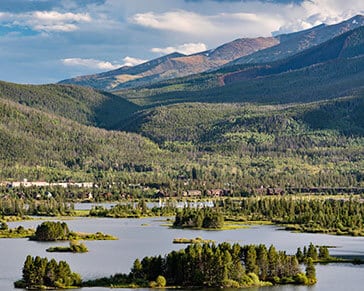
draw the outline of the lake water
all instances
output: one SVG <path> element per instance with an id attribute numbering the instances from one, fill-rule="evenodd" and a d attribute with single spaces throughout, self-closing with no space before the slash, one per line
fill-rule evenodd
<path id="1" fill-rule="evenodd" d="M 172 244 L 173 239 L 179 237 L 191 238 L 200 237 L 218 242 L 228 241 L 232 243 L 237 242 L 241 244 L 274 244 L 277 249 L 284 250 L 292 254 L 296 252 L 297 247 L 303 247 L 311 242 L 318 245 L 332 245 L 338 247 L 330 250 L 332 255 L 353 256 L 364 256 L 364 237 L 357 237 L 337 236 L 318 234 L 306 234 L 287 232 L 273 226 L 255 226 L 245 229 L 218 231 L 188 230 L 172 229 L 165 226 L 166 219 L 157 218 L 135 219 L 79 218 L 66 221 L 72 231 L 93 232 L 101 231 L 118 237 L 118 241 L 89 241 L 85 242 L 90 252 L 83 254 L 55 253 L 49 253 L 45 251 L 49 246 L 68 245 L 68 243 L 49 243 L 30 241 L 26 239 L 0 239 L 0 290 L 14 290 L 13 285 L 14 281 L 21 278 L 21 270 L 25 259 L 28 254 L 68 261 L 74 272 L 80 273 L 83 279 L 88 279 L 110 275 L 121 272 L 128 273 L 135 258 L 154 255 L 163 255 L 173 250 L 183 248 L 187 245 Z M 331 264 L 324 266 L 316 265 L 318 282 L 315 286 L 283 286 L 248 289 L 263 291 L 312 291 L 363 290 L 364 265 L 338 264 Z M 20 226 L 37 228 L 35 227 L 43 221 L 35 220 L 23 222 L 9 223 L 10 227 Z M 82 291 L 88 290 L 93 291 L 104 291 L 108 288 L 82 288 Z"/>
<path id="2" fill-rule="evenodd" d="M 176 208 L 182 208 L 187 207 L 194 208 L 209 207 L 213 207 L 214 205 L 213 201 L 188 201 L 190 202 L 184 201 L 171 201 L 168 203 L 160 201 L 161 202 L 146 202 L 147 207 L 151 209 L 151 208 L 156 207 L 172 206 Z M 101 206 L 107 209 L 109 209 L 113 207 L 118 204 L 125 205 L 127 204 L 132 205 L 137 206 L 138 202 L 130 202 L 108 203 L 96 203 L 92 202 L 88 203 L 75 203 L 74 206 L 75 210 L 90 210 L 94 207 L 99 206 Z"/>

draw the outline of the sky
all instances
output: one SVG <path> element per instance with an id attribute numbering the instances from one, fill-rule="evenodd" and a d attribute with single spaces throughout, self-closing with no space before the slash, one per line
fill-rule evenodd
<path id="1" fill-rule="evenodd" d="M 67 78 L 112 70 L 124 65 L 135 65 L 177 51 L 186 55 L 213 48 L 238 38 L 268 36 L 306 29 L 323 23 L 330 24 L 340 22 L 358 14 L 364 14 L 364 1 L 360 0 L 0 0 L 0 80 L 19 83 L 36 84 L 54 83 Z"/>

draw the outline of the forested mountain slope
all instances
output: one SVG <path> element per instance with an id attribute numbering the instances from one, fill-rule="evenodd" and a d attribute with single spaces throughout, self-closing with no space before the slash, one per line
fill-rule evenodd
<path id="1" fill-rule="evenodd" d="M 152 108 L 137 113 L 121 128 L 140 133 L 158 143 L 163 148 L 175 152 L 191 152 L 208 154 L 210 163 L 216 164 L 214 171 L 237 183 L 255 183 L 260 180 L 273 185 L 288 183 L 292 185 L 345 185 L 360 185 L 363 181 L 364 160 L 362 159 L 364 151 L 364 90 L 351 97 L 340 98 L 330 101 L 315 102 L 306 104 L 298 104 L 267 106 L 247 104 L 184 103 Z M 204 169 L 203 163 L 208 163 L 206 159 L 196 168 Z M 236 170 L 241 174 L 233 174 Z M 237 182 L 239 175 L 242 180 Z"/>
<path id="2" fill-rule="evenodd" d="M 259 145 L 259 141 L 247 140 L 251 133 L 268 137 L 272 141 L 279 136 L 285 136 L 294 139 L 301 135 L 313 136 L 319 131 L 329 131 L 336 135 L 350 137 L 355 136 L 364 138 L 364 88 L 353 97 L 340 98 L 329 101 L 325 101 L 302 104 L 295 104 L 275 106 L 261 106 L 249 104 L 231 104 L 187 103 L 170 105 L 148 109 L 135 113 L 129 121 L 121 125 L 121 129 L 141 133 L 162 145 L 167 142 L 191 142 L 197 146 L 212 145 L 216 148 L 224 148 L 229 142 L 228 136 L 239 134 L 243 142 Z"/>
<path id="3" fill-rule="evenodd" d="M 71 119 L 83 124 L 107 128 L 111 127 L 115 124 L 126 118 L 132 113 L 138 109 L 138 106 L 118 96 L 105 92 L 98 91 L 90 88 L 86 88 L 70 85 L 23 85 L 4 82 L 0 81 L 0 98 L 9 100 L 31 107 Z"/>
<path id="4" fill-rule="evenodd" d="M 163 159 L 164 154 L 155 144 L 139 135 L 130 133 L 109 131 L 79 124 L 73 121 L 21 105 L 8 100 L 0 99 L 0 155 L 1 171 L 2 175 L 16 176 L 29 170 L 36 172 L 48 172 L 47 177 L 51 176 L 52 172 L 67 174 L 75 176 L 77 171 L 82 172 L 86 177 L 88 173 L 96 173 L 103 170 L 114 169 L 132 169 L 136 165 L 149 167 L 154 160 Z M 67 175 L 56 178 L 66 179 Z M 33 175 L 28 173 L 30 178 Z"/>

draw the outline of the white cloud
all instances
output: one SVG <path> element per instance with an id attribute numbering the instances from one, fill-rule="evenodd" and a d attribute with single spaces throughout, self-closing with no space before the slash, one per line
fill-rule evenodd
<path id="1" fill-rule="evenodd" d="M 221 13 L 210 15 L 204 15 L 193 12 L 181 10 L 157 14 L 153 12 L 139 13 L 130 18 L 130 21 L 135 24 L 146 27 L 161 30 L 183 33 L 187 35 L 197 35 L 201 37 L 215 37 L 219 35 L 253 36 L 264 35 L 270 35 L 272 31 L 277 30 L 284 22 L 283 18 L 281 18 L 275 15 L 268 15 L 265 13 Z"/>
<path id="2" fill-rule="evenodd" d="M 36 11 L 32 13 L 33 17 L 40 21 L 49 22 L 49 23 L 58 22 L 72 21 L 81 22 L 87 22 L 91 21 L 91 17 L 87 14 L 75 13 L 69 13 L 71 12 L 65 13 L 61 13 L 54 11 Z"/>
<path id="3" fill-rule="evenodd" d="M 6 13 L 0 13 L 0 20 L 2 23 L 6 23 L 6 25 L 12 25 L 28 27 L 34 30 L 39 31 L 51 32 L 52 31 L 60 31 L 67 32 L 77 30 L 79 23 L 90 22 L 92 19 L 89 14 L 85 13 L 62 13 L 54 11 L 32 11 L 34 12 L 20 13 L 16 14 Z"/>
<path id="4" fill-rule="evenodd" d="M 133 66 L 141 64 L 147 61 L 147 60 L 140 59 L 138 58 L 134 58 L 128 56 L 123 59 L 124 63 L 123 66 Z"/>
<path id="5" fill-rule="evenodd" d="M 123 64 L 118 63 L 114 62 L 105 61 L 89 58 L 66 58 L 61 60 L 62 63 L 67 66 L 83 67 L 92 69 L 103 70 L 112 70 L 117 69 L 123 66 L 133 66 L 146 62 L 146 60 L 144 60 L 127 56 L 127 57 L 123 58 Z"/>
<path id="6" fill-rule="evenodd" d="M 364 13 L 364 5 L 363 1 L 353 0 L 344 0 L 346 1 L 338 0 L 307 0 L 302 3 L 303 8 L 307 14 L 305 16 L 308 22 L 314 25 L 320 22 L 324 22 L 328 24 L 333 24 L 338 22 L 343 21 L 359 13 Z"/>
<path id="7" fill-rule="evenodd" d="M 310 28 L 317 25 L 324 23 L 329 25 L 341 22 L 350 18 L 358 14 L 364 14 L 364 1 L 352 0 L 304 0 L 301 4 L 294 7 L 295 13 L 289 14 L 285 23 L 280 27 L 279 32 L 288 32 L 297 31 Z"/>
<path id="8" fill-rule="evenodd" d="M 64 65 L 71 66 L 84 67 L 93 69 L 106 70 L 112 70 L 121 67 L 121 65 L 119 64 L 114 64 L 110 62 L 93 59 L 72 58 L 67 58 L 61 60 Z"/>
<path id="9" fill-rule="evenodd" d="M 158 14 L 153 12 L 141 13 L 135 14 L 131 19 L 132 22 L 139 25 L 156 29 L 173 31 L 186 33 L 191 34 L 199 34 L 201 30 L 205 30 L 211 27 L 211 23 L 208 18 L 193 12 L 181 10 Z"/>
<path id="10" fill-rule="evenodd" d="M 169 54 L 175 52 L 177 52 L 188 55 L 207 50 L 207 46 L 205 44 L 200 42 L 201 43 L 188 43 L 177 46 L 172 46 L 161 48 L 153 48 L 152 47 L 151 52 L 160 54 L 164 55 Z"/>

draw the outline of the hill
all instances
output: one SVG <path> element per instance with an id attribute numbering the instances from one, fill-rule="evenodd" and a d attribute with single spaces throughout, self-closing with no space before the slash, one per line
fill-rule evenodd
<path id="1" fill-rule="evenodd" d="M 121 132 L 109 131 L 79 124 L 73 121 L 34 109 L 8 100 L 0 99 L 0 162 L 2 166 L 0 172 L 0 178 L 22 178 L 55 180 L 80 179 L 96 179 L 97 173 L 111 169 L 120 170 L 149 167 L 153 161 L 164 157 L 163 152 L 154 144 L 147 139 L 136 134 Z M 148 153 L 148 159 L 146 159 L 145 153 Z"/>
<path id="2" fill-rule="evenodd" d="M 364 149 L 364 126 L 362 117 L 364 113 L 364 90 L 355 96 L 326 101 L 303 104 L 280 105 L 268 106 L 245 104 L 184 103 L 152 108 L 136 113 L 128 123 L 123 124 L 123 129 L 140 133 L 158 143 L 160 147 L 178 153 L 182 152 L 204 153 L 203 158 L 195 165 L 199 176 L 208 181 L 216 179 L 237 185 L 246 184 L 257 185 L 257 181 L 263 181 L 262 185 L 312 185 L 356 185 L 363 183 L 362 170 L 364 166 L 361 156 Z"/>
<path id="3" fill-rule="evenodd" d="M 98 91 L 90 88 L 86 88 L 69 85 L 22 85 L 4 82 L 0 81 L 0 98 L 10 100 L 24 105 L 42 110 L 51 113 L 88 125 L 93 125 L 98 127 L 111 128 L 114 124 L 118 123 L 125 118 L 138 109 L 138 106 L 118 96 L 105 92 Z"/>
<path id="4" fill-rule="evenodd" d="M 212 50 L 207 51 L 190 55 L 185 55 L 178 53 L 173 53 L 144 63 L 133 67 L 122 67 L 116 70 L 111 71 L 99 74 L 78 77 L 61 81 L 60 84 L 73 84 L 92 87 L 104 90 L 113 90 L 136 87 L 153 83 L 163 80 L 175 78 L 197 73 L 217 68 L 237 58 L 277 44 L 278 40 L 272 37 L 263 38 L 262 36 L 257 38 L 244 38 L 235 40 L 218 47 Z"/>
<path id="5" fill-rule="evenodd" d="M 355 136 L 364 137 L 364 121 L 362 117 L 364 113 L 364 88 L 354 96 L 325 101 L 302 104 L 267 106 L 248 104 L 235 104 L 184 103 L 152 108 L 135 113 L 130 120 L 122 125 L 123 130 L 138 132 L 162 145 L 169 142 L 191 142 L 196 145 L 213 145 L 218 148 L 226 146 L 228 141 L 226 137 L 234 133 L 243 133 L 254 132 L 259 135 L 271 135 L 271 139 L 281 135 L 290 136 L 294 138 L 298 135 L 312 133 L 318 130 L 329 130 L 348 137 Z"/>

